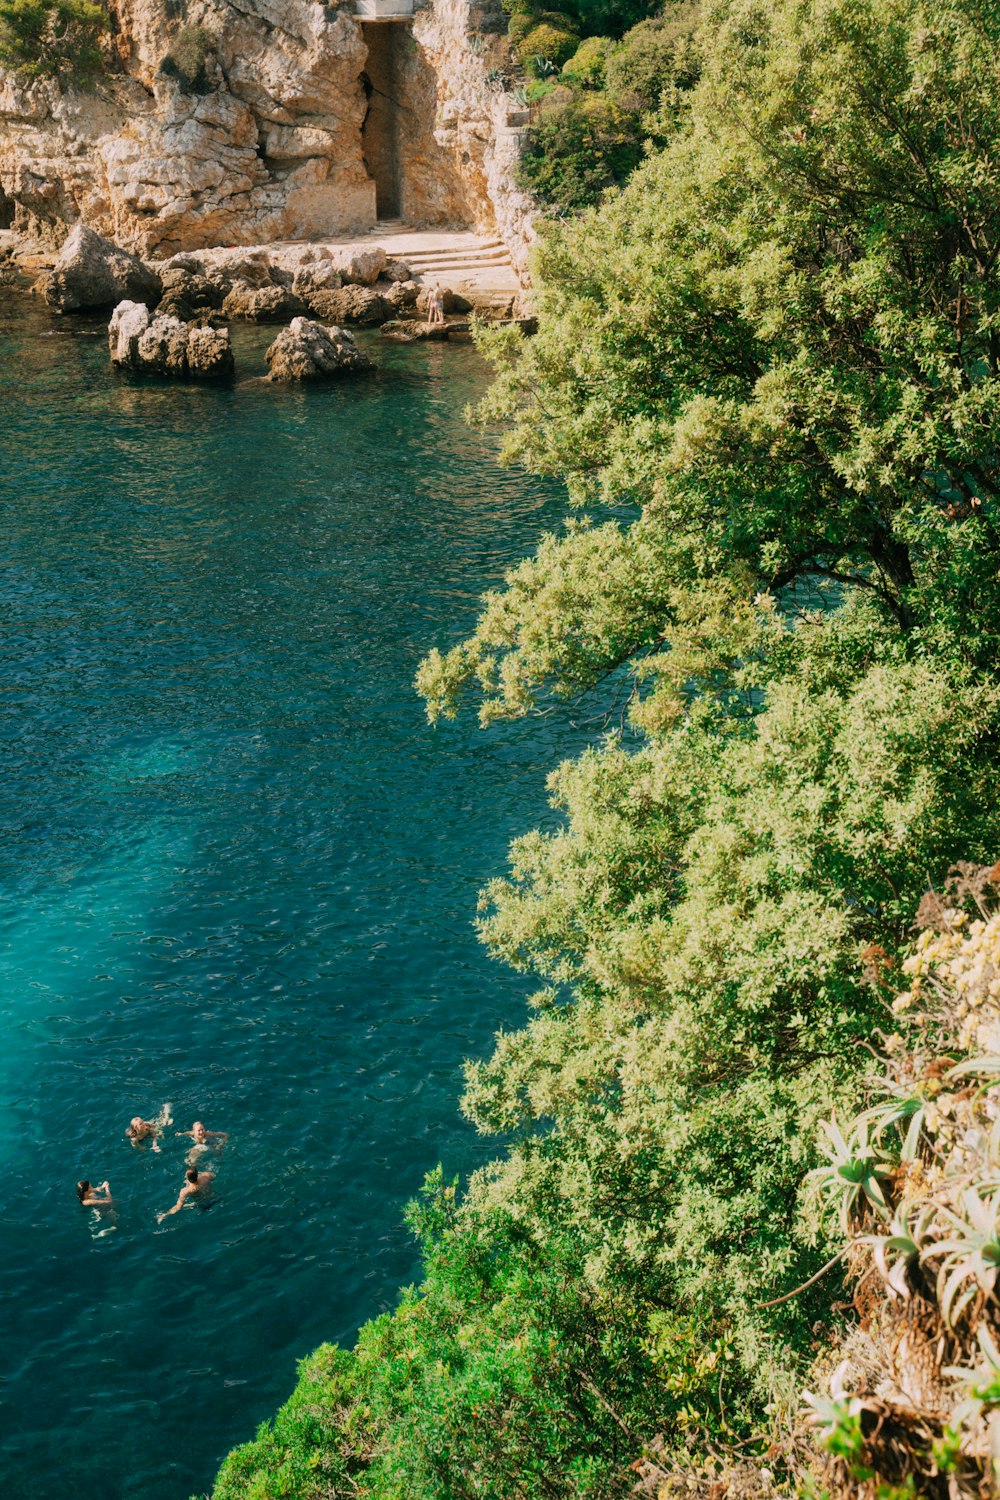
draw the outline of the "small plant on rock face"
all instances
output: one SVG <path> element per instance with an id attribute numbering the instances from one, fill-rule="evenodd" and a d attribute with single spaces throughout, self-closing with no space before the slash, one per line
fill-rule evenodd
<path id="1" fill-rule="evenodd" d="M 178 31 L 160 65 L 161 73 L 176 80 L 186 92 L 204 93 L 209 91 L 209 85 L 207 65 L 216 48 L 216 37 L 202 26 L 185 26 Z"/>
<path id="2" fill-rule="evenodd" d="M 845 1138 L 834 1120 L 822 1123 L 828 1141 L 823 1148 L 828 1162 L 810 1173 L 812 1189 L 837 1211 L 842 1232 L 849 1235 L 853 1223 L 863 1217 L 866 1209 L 872 1209 L 881 1220 L 888 1221 L 890 1210 L 882 1185 L 899 1163 L 898 1155 L 887 1151 L 869 1129 L 869 1122 L 862 1116 L 857 1120 L 849 1138 Z"/>
<path id="3" fill-rule="evenodd" d="M 938 1297 L 944 1321 L 952 1328 L 978 1291 L 990 1296 L 995 1292 L 1000 1263 L 1000 1189 L 987 1199 L 971 1188 L 961 1194 L 961 1212 L 957 1213 L 944 1205 L 943 1212 L 954 1228 L 953 1236 L 938 1241 L 929 1251 L 939 1263 L 938 1276 Z"/>

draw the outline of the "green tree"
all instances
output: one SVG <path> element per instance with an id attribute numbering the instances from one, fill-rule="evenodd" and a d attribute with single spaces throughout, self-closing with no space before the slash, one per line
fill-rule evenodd
<path id="1" fill-rule="evenodd" d="M 0 64 L 10 67 L 29 77 L 56 77 L 66 84 L 86 87 L 103 65 L 101 39 L 108 27 L 108 13 L 105 7 L 90 0 L 9 0 L 0 0 Z"/>
<path id="2" fill-rule="evenodd" d="M 628 697 L 620 729 L 550 779 L 560 825 L 516 842 L 509 876 L 484 892 L 480 924 L 491 951 L 532 978 L 531 1019 L 468 1069 L 464 1110 L 507 1145 L 459 1201 L 439 1177 L 414 1220 L 424 1239 L 425 1278 L 394 1314 L 363 1329 L 328 1437 L 331 1464 L 352 1464 L 350 1492 L 378 1496 L 617 1497 L 635 1483 L 629 1464 L 658 1433 L 671 1462 L 753 1437 L 793 1390 L 836 1289 L 834 1277 L 797 1292 L 831 1252 L 801 1208 L 819 1120 L 861 1105 L 871 1032 L 889 1021 L 880 977 L 897 959 L 923 888 L 956 858 L 994 860 L 1000 841 L 993 783 L 1000 725 L 997 338 L 1000 231 L 1000 10 L 979 0 L 732 0 L 707 12 L 701 80 L 670 118 L 671 140 L 600 206 L 546 234 L 537 262 L 540 330 L 532 341 L 502 329 L 485 339 L 498 379 L 480 415 L 504 425 L 507 457 L 566 480 L 577 514 L 487 598 L 471 638 L 423 663 L 419 677 L 432 719 L 474 700 L 484 721 L 542 710 L 550 693 L 572 697 L 610 678 Z M 273 1477 L 293 1461 L 263 1439 L 232 1496 L 340 1494 Z"/>

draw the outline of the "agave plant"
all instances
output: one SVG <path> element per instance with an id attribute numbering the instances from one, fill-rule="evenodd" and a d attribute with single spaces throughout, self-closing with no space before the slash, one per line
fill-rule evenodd
<path id="1" fill-rule="evenodd" d="M 871 1133 L 869 1120 L 862 1116 L 855 1121 L 849 1140 L 845 1138 L 834 1120 L 823 1122 L 822 1126 L 829 1143 L 823 1148 L 827 1158 L 826 1164 L 809 1173 L 812 1189 L 837 1208 L 840 1224 L 844 1235 L 850 1235 L 852 1213 L 857 1217 L 856 1209 L 860 1198 L 885 1222 L 889 1222 L 891 1211 L 881 1184 L 899 1164 L 899 1157 L 881 1145 L 876 1134 Z"/>
<path id="2" fill-rule="evenodd" d="M 901 1297 L 909 1297 L 913 1290 L 912 1277 L 923 1251 L 927 1248 L 937 1210 L 934 1204 L 924 1200 L 903 1204 L 896 1211 L 888 1227 L 889 1233 L 865 1235 L 865 1242 L 870 1244 L 876 1265 L 887 1285 Z"/>
<path id="3" fill-rule="evenodd" d="M 955 1426 L 976 1420 L 984 1407 L 1000 1405 L 1000 1351 L 986 1323 L 980 1323 L 977 1332 L 977 1341 L 984 1358 L 982 1363 L 973 1368 L 963 1366 L 945 1368 L 946 1375 L 961 1382 L 966 1388 L 965 1398 L 955 1411 L 952 1421 Z"/>
<path id="4" fill-rule="evenodd" d="M 900 1161 L 909 1162 L 917 1159 L 921 1135 L 926 1119 L 926 1101 L 908 1090 L 902 1089 L 887 1079 L 882 1082 L 889 1097 L 866 1111 L 860 1118 L 868 1123 L 872 1130 L 872 1139 L 881 1144 L 884 1135 L 894 1127 L 898 1127 L 903 1138 L 900 1154 Z"/>
<path id="5" fill-rule="evenodd" d="M 997 1231 L 1000 1214 L 1000 1189 L 985 1199 L 974 1189 L 968 1188 L 961 1195 L 962 1213 L 958 1213 L 942 1203 L 940 1211 L 953 1227 L 952 1236 L 929 1245 L 921 1253 L 921 1259 L 938 1261 L 937 1294 L 942 1317 L 951 1328 L 979 1290 L 989 1296 L 993 1295 L 1000 1270 L 1000 1236 Z"/>

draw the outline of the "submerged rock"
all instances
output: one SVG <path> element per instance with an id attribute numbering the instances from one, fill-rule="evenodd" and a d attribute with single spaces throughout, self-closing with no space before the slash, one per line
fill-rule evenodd
<path id="1" fill-rule="evenodd" d="M 144 304 L 125 301 L 115 307 L 108 330 L 111 362 L 116 367 L 140 372 L 191 380 L 228 378 L 234 373 L 234 363 L 228 328 L 190 327 L 175 317 L 158 313 L 152 317 Z"/>
<path id="2" fill-rule="evenodd" d="M 373 369 L 373 363 L 357 346 L 353 337 L 347 330 L 334 326 L 326 327 L 302 317 L 297 317 L 278 336 L 266 353 L 272 381 L 295 381 L 320 379 Z"/>
<path id="3" fill-rule="evenodd" d="M 38 287 L 49 306 L 64 312 L 113 306 L 123 300 L 155 304 L 161 296 L 161 279 L 136 256 L 79 222 L 67 237 L 54 268 Z"/>

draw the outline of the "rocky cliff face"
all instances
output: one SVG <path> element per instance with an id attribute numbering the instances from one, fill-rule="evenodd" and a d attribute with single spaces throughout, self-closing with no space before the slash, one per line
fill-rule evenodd
<path id="1" fill-rule="evenodd" d="M 189 0 L 180 19 L 177 0 L 116 0 L 113 69 L 86 95 L 47 82 L 28 84 L 0 71 L 0 223 L 57 243 L 79 218 L 146 257 L 211 246 L 346 235 L 368 231 L 376 221 L 376 184 L 370 171 L 373 143 L 365 138 L 372 100 L 367 32 L 348 6 L 310 4 L 303 0 Z M 498 9 L 474 10 L 469 0 L 432 0 L 409 22 L 379 23 L 392 27 L 392 149 L 396 152 L 398 211 L 413 225 L 455 224 L 500 231 L 520 264 L 530 233 L 529 205 L 512 183 L 518 131 L 508 123 L 510 100 L 492 85 L 475 37 L 482 26 L 497 30 Z M 164 60 L 181 27 L 200 27 L 212 46 L 201 77 L 189 83 L 164 70 Z"/>

